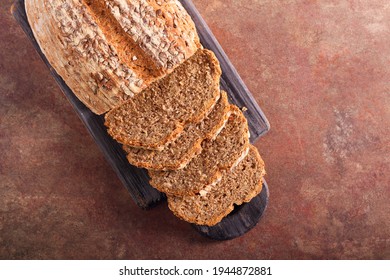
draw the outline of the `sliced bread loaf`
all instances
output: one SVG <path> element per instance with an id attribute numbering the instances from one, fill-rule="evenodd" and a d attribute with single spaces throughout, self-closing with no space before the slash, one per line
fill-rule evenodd
<path id="1" fill-rule="evenodd" d="M 145 90 L 135 96 L 120 106 L 107 113 L 105 117 L 105 123 L 111 136 L 119 142 L 128 146 L 159 150 L 163 150 L 165 146 L 176 139 L 182 132 L 186 124 L 199 122 L 205 118 L 220 97 L 219 80 L 221 73 L 219 62 L 212 51 L 201 49 L 194 55 L 179 66 L 170 74 L 152 84 Z"/>
<path id="2" fill-rule="evenodd" d="M 200 225 L 212 226 L 218 223 L 234 209 L 234 205 L 240 205 L 245 202 L 249 202 L 254 197 L 261 191 L 263 178 L 265 174 L 264 163 L 255 147 L 251 146 L 249 153 L 232 171 L 225 171 L 221 181 L 214 186 L 208 187 L 201 190 L 196 195 L 180 197 L 178 196 L 168 196 L 168 206 L 175 215 L 188 222 Z"/>
<path id="3" fill-rule="evenodd" d="M 197 124 L 189 124 L 185 126 L 184 130 L 180 136 L 161 151 L 157 151 L 153 150 L 136 148 L 125 146 L 124 149 L 127 154 L 127 158 L 130 163 L 138 167 L 156 170 L 177 170 L 185 167 L 192 158 L 198 154 L 202 150 L 201 143 L 206 139 L 213 139 L 223 128 L 230 114 L 230 105 L 229 105 L 226 92 L 222 92 L 221 97 L 211 112 L 204 120 Z"/>
<path id="4" fill-rule="evenodd" d="M 208 185 L 214 184 L 220 180 L 222 171 L 230 169 L 236 165 L 245 157 L 249 149 L 248 127 L 247 120 L 239 109 L 235 106 L 231 105 L 232 113 L 220 134 L 216 137 L 214 141 L 204 141 L 202 144 L 202 152 L 190 161 L 187 166 L 182 169 L 173 171 L 148 171 L 151 178 L 150 184 L 157 189 L 170 195 L 182 196 L 195 194 Z"/>

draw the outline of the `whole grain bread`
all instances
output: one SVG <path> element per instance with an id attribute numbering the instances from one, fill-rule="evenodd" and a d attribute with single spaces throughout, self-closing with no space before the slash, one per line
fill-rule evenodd
<path id="1" fill-rule="evenodd" d="M 184 130 L 180 136 L 161 151 L 136 148 L 125 146 L 124 149 L 127 154 L 127 158 L 130 163 L 138 167 L 145 168 L 152 170 L 176 170 L 184 168 L 193 157 L 200 153 L 202 149 L 201 143 L 206 139 L 210 140 L 216 137 L 226 123 L 230 114 L 230 105 L 229 105 L 226 92 L 221 92 L 221 97 L 218 102 L 207 117 L 199 123 L 195 124 L 189 124 L 185 126 Z"/>
<path id="2" fill-rule="evenodd" d="M 170 1 L 160 10 L 165 14 L 175 10 L 174 20 L 179 37 L 185 38 L 186 43 L 176 42 L 172 36 L 166 36 L 161 26 L 146 25 L 142 23 L 132 25 L 137 27 L 136 33 L 140 36 L 130 48 L 127 30 L 116 19 L 112 21 L 102 21 L 96 15 L 95 11 L 89 8 L 84 0 L 26 0 L 25 5 L 28 19 L 34 35 L 42 51 L 52 66 L 79 99 L 96 114 L 102 114 L 124 102 L 147 87 L 151 82 L 164 75 L 193 54 L 200 46 L 192 21 L 182 8 L 178 1 Z M 147 1 L 142 0 L 142 9 L 128 14 L 129 18 L 122 17 L 122 21 L 139 22 L 141 17 L 144 19 L 149 18 L 149 24 L 152 23 L 151 11 L 155 9 L 155 3 L 151 4 Z M 173 50 L 165 45 L 172 45 L 175 50 L 169 63 L 163 64 L 164 57 Z M 120 1 L 120 11 L 130 9 L 131 1 Z M 153 45 L 151 38 L 159 38 L 160 45 Z M 105 7 L 105 15 L 111 15 L 111 7 Z M 108 26 L 112 29 L 119 32 L 107 32 Z M 124 37 L 125 32 L 126 40 L 114 41 Z M 146 17 L 146 11 L 150 11 L 150 15 Z M 160 24 L 166 24 L 160 19 Z M 172 17 L 166 20 L 171 21 Z"/>
<path id="3" fill-rule="evenodd" d="M 197 194 L 189 196 L 168 196 L 168 206 L 173 213 L 180 218 L 188 222 L 200 225 L 212 226 L 218 223 L 234 209 L 234 205 L 240 205 L 245 202 L 248 202 L 259 193 L 262 189 L 263 176 L 265 175 L 264 163 L 255 147 L 251 146 L 248 155 L 231 171 L 225 171 L 220 182 L 213 186 L 210 186 L 201 190 Z"/>
<path id="4" fill-rule="evenodd" d="M 249 148 L 248 126 L 247 121 L 242 112 L 235 106 L 231 104 L 231 109 L 232 113 L 229 118 L 225 126 L 221 132 L 213 141 L 204 141 L 202 144 L 202 152 L 191 161 L 183 169 L 171 171 L 156 171 L 150 170 L 149 174 L 151 178 L 150 184 L 157 189 L 168 194 L 177 196 L 192 195 L 197 193 L 206 186 L 216 184 L 222 177 L 222 171 L 231 169 L 236 165 L 247 155 Z"/>
<path id="5" fill-rule="evenodd" d="M 175 215 L 191 223 L 213 226 L 233 210 L 234 206 L 248 201 L 260 192 L 264 173 L 264 164 L 255 148 L 249 144 L 249 131 L 246 119 L 236 106 L 228 105 L 226 93 L 220 95 L 219 82 L 221 71 L 218 60 L 212 52 L 202 48 L 193 22 L 178 0 L 25 0 L 28 19 L 34 35 L 48 61 L 80 100 L 96 114 L 106 113 L 105 121 L 109 134 L 124 146 L 129 162 L 137 166 L 149 169 L 151 185 L 168 195 L 168 205 Z"/>
<path id="6" fill-rule="evenodd" d="M 199 122 L 204 119 L 218 100 L 220 96 L 219 82 L 221 71 L 218 60 L 212 51 L 201 49 L 194 55 L 179 66 L 171 73 L 152 84 L 145 90 L 135 96 L 130 100 L 107 113 L 105 117 L 105 123 L 111 136 L 122 144 L 134 147 L 158 150 L 163 150 L 165 146 L 179 137 L 183 130 L 186 124 Z"/>

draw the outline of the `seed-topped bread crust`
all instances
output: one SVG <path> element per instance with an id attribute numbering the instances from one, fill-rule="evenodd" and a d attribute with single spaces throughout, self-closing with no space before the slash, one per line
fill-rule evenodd
<path id="1" fill-rule="evenodd" d="M 183 130 L 185 125 L 192 123 L 197 123 L 204 119 L 218 100 L 220 96 L 219 82 L 221 71 L 218 61 L 213 52 L 208 50 L 202 49 L 179 66 L 170 74 L 152 84 L 146 89 L 127 102 L 107 113 L 105 117 L 105 123 L 111 136 L 119 142 L 129 146 L 157 150 L 161 151 L 167 145 L 179 137 Z"/>
<path id="2" fill-rule="evenodd" d="M 136 1 L 126 0 L 99 0 L 104 2 L 122 28 L 133 40 L 148 56 L 152 57 L 157 66 L 165 72 L 171 72 L 172 69 L 194 54 L 197 49 L 201 47 L 194 23 L 191 18 L 178 0 L 140 0 Z"/>
<path id="3" fill-rule="evenodd" d="M 106 36 L 110 44 L 116 51 L 121 60 L 125 62 L 130 67 L 146 81 L 151 82 L 169 73 L 177 66 L 195 53 L 197 49 L 201 48 L 193 21 L 178 0 L 161 1 L 149 0 L 140 0 L 136 1 L 124 0 L 83 0 Z"/>
<path id="4" fill-rule="evenodd" d="M 184 168 L 190 161 L 193 157 L 200 153 L 202 149 L 201 144 L 205 139 L 211 139 L 215 138 L 225 125 L 230 115 L 230 105 L 229 105 L 226 92 L 222 92 L 221 97 L 211 112 L 204 120 L 199 123 L 186 125 L 186 126 L 180 136 L 161 151 L 136 148 L 125 146 L 124 149 L 127 154 L 127 158 L 130 163 L 138 167 L 154 170 L 176 170 Z"/>
<path id="5" fill-rule="evenodd" d="M 203 225 L 212 226 L 218 223 L 234 209 L 234 205 L 240 205 L 245 202 L 249 202 L 254 197 L 261 192 L 262 188 L 263 177 L 265 174 L 264 163 L 255 147 L 251 146 L 249 153 L 232 171 L 225 171 L 220 182 L 215 185 L 203 189 L 196 195 L 180 197 L 178 196 L 168 196 L 168 206 L 173 213 L 180 218 L 188 222 Z"/>
<path id="6" fill-rule="evenodd" d="M 242 112 L 235 106 L 231 104 L 231 109 L 232 113 L 220 134 L 216 137 L 214 141 L 204 141 L 202 144 L 202 152 L 197 156 L 182 169 L 173 171 L 148 171 L 151 178 L 150 184 L 157 189 L 170 195 L 180 196 L 187 195 L 192 195 L 197 193 L 207 185 L 214 184 L 220 180 L 222 175 L 221 171 L 230 169 L 236 165 L 245 157 L 249 149 L 248 126 L 247 121 Z"/>

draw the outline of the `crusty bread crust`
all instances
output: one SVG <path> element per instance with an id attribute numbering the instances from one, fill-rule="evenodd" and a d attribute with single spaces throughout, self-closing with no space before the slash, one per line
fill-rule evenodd
<path id="1" fill-rule="evenodd" d="M 240 205 L 243 203 L 248 202 L 254 197 L 260 193 L 262 189 L 263 178 L 265 174 L 264 163 L 255 147 L 251 145 L 250 151 L 246 159 L 241 162 L 236 168 L 231 171 L 225 171 L 223 175 L 223 179 L 218 183 L 202 190 L 198 194 L 190 196 L 172 196 L 168 195 L 168 205 L 171 211 L 178 217 L 188 222 L 200 225 L 214 226 L 230 213 L 234 209 L 234 205 Z"/>
<path id="2" fill-rule="evenodd" d="M 109 48 L 105 37 L 81 2 L 77 0 L 26 0 L 25 2 L 28 19 L 35 37 L 47 59 L 53 67 L 80 100 L 96 114 L 101 114 L 131 97 L 135 92 L 139 92 L 146 86 L 141 79 L 137 78 L 131 70 L 120 62 L 115 52 Z"/>
<path id="3" fill-rule="evenodd" d="M 190 57 L 201 47 L 194 23 L 191 18 L 178 0 L 139 0 L 135 1 L 127 0 L 100 0 L 97 2 L 104 2 L 121 27 L 144 52 L 147 56 L 151 57 L 156 67 L 162 70 L 165 74 L 169 73 L 178 65 Z M 121 45 L 118 53 L 124 50 Z"/>
<path id="4" fill-rule="evenodd" d="M 117 53 L 119 58 L 140 77 L 147 83 L 149 84 L 164 75 L 164 70 L 157 65 L 156 61 L 150 56 L 141 48 L 140 43 L 136 41 L 124 30 L 111 11 L 106 5 L 106 2 L 111 2 L 113 1 L 99 0 L 81 0 L 86 6 L 96 22 L 100 27 L 110 45 Z M 130 15 L 127 20 L 131 19 Z M 136 12 L 135 15 L 138 16 Z"/>

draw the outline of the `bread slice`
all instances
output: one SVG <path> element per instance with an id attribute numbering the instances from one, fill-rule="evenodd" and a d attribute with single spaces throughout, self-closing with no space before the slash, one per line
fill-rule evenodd
<path id="1" fill-rule="evenodd" d="M 34 35 L 42 51 L 52 66 L 79 99 L 92 111 L 97 114 L 102 114 L 119 105 L 144 89 L 157 78 L 164 75 L 191 55 L 200 47 L 198 38 L 188 15 L 178 5 L 177 1 L 169 1 L 164 8 L 164 14 L 168 11 L 176 11 L 175 24 L 179 27 L 175 36 L 182 36 L 188 44 L 184 44 L 175 41 L 175 37 L 164 33 L 161 26 L 157 28 L 152 26 L 148 27 L 144 23 L 136 25 L 139 38 L 133 46 L 136 51 L 130 51 L 128 42 L 114 32 L 107 32 L 107 26 L 114 30 L 119 30 L 121 34 L 125 33 L 118 24 L 108 25 L 109 21 L 100 22 L 93 11 L 86 6 L 84 0 L 26 0 L 25 4 L 28 20 Z M 127 21 L 140 21 L 140 15 L 146 15 L 145 10 L 155 9 L 155 5 L 142 0 L 144 10 L 129 14 Z M 177 58 L 165 64 L 161 64 L 162 59 L 170 52 Z M 121 1 L 120 9 L 129 9 L 134 5 L 127 1 Z M 157 46 L 152 45 L 157 38 L 162 43 Z M 177 48 L 179 53 L 165 46 L 165 44 Z M 111 13 L 107 6 L 107 16 Z M 154 19 L 149 17 L 150 24 Z M 147 49 L 154 49 L 153 53 Z M 182 53 L 186 54 L 184 59 Z M 157 50 L 161 51 L 157 55 Z"/>
<path id="2" fill-rule="evenodd" d="M 183 169 L 172 171 L 149 171 L 151 185 L 160 191 L 164 192 L 169 195 L 181 196 L 188 195 L 192 195 L 197 193 L 207 185 L 216 184 L 221 178 L 223 170 L 228 170 L 236 165 L 247 155 L 249 148 L 248 126 L 247 121 L 242 112 L 235 106 L 231 104 L 232 112 L 224 128 L 214 141 L 204 141 L 202 144 L 202 152 L 196 157 Z"/>
<path id="3" fill-rule="evenodd" d="M 156 170 L 176 170 L 184 168 L 192 158 L 198 154 L 202 150 L 201 143 L 206 139 L 213 139 L 222 129 L 226 123 L 230 114 L 230 107 L 226 92 L 222 92 L 221 97 L 211 112 L 204 120 L 197 124 L 187 124 L 182 134 L 161 151 L 136 148 L 125 146 L 124 149 L 127 154 L 127 158 L 130 163 L 138 167 Z"/>
<path id="4" fill-rule="evenodd" d="M 214 186 L 205 188 L 199 191 L 196 195 L 180 197 L 178 196 L 168 196 L 168 206 L 173 213 L 180 218 L 188 222 L 200 225 L 212 226 L 218 223 L 234 209 L 234 205 L 240 205 L 245 202 L 249 202 L 254 197 L 261 192 L 262 188 L 263 177 L 265 174 L 264 163 L 255 147 L 251 145 L 249 153 L 232 171 L 225 171 L 221 181 Z"/>
<path id="5" fill-rule="evenodd" d="M 220 96 L 219 82 L 221 71 L 218 60 L 212 51 L 201 49 L 194 55 L 179 66 L 170 74 L 152 84 L 146 89 L 124 104 L 108 112 L 105 117 L 105 123 L 111 136 L 119 142 L 125 145 L 142 148 L 158 150 L 163 150 L 166 145 L 178 138 L 186 124 L 199 122 L 205 118 L 217 101 Z"/>

